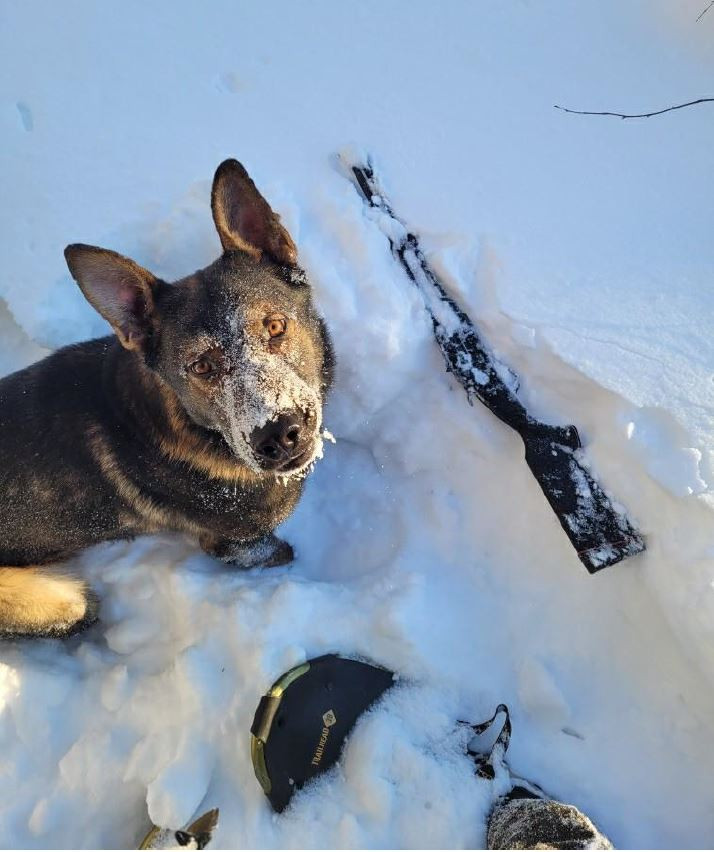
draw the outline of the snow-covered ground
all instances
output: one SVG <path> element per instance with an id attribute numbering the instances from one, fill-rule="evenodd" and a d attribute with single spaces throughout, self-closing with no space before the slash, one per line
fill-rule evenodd
<path id="1" fill-rule="evenodd" d="M 152 821 L 176 828 L 211 806 L 222 810 L 215 846 L 481 846 L 493 790 L 474 776 L 452 724 L 456 718 L 485 719 L 502 700 L 513 710 L 512 768 L 587 812 L 619 847 L 711 846 L 714 838 L 714 247 L 712 236 L 714 105 L 704 104 L 642 121 L 569 115 L 552 107 L 644 112 L 714 93 L 714 9 L 697 21 L 706 0 L 507 0 L 448 2 L 123 2 L 4 0 L 0 5 L 0 104 L 3 270 L 0 280 L 0 373 L 11 372 L 61 345 L 106 332 L 69 277 L 61 252 L 67 242 L 82 241 L 121 250 L 163 277 L 179 277 L 213 260 L 219 249 L 208 207 L 212 171 L 225 156 L 241 158 L 294 235 L 336 345 L 340 368 L 325 423 L 336 436 L 283 532 L 299 555 L 290 568 L 240 574 L 221 569 L 187 539 L 165 536 L 102 546 L 75 560 L 102 597 L 101 624 L 69 642 L 4 643 L 0 649 L 0 842 L 4 846 L 134 846 Z M 434 263 L 503 359 L 521 375 L 524 402 L 544 420 L 578 425 L 593 467 L 647 537 L 648 552 L 592 577 L 582 568 L 525 464 L 519 439 L 479 405 L 472 409 L 444 369 L 418 294 L 395 267 L 382 236 L 331 159 L 348 142 L 373 150 L 396 208 L 421 235 Z M 364 654 L 400 672 L 403 682 L 354 731 L 341 765 L 275 817 L 252 774 L 248 732 L 259 695 L 287 667 L 327 651 Z"/>

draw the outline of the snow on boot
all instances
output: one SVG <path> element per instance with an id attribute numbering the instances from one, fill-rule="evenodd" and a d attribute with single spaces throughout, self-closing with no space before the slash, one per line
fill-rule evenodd
<path id="1" fill-rule="evenodd" d="M 510 776 L 511 790 L 497 800 L 489 818 L 487 829 L 487 849 L 613 849 L 612 844 L 577 807 L 551 799 L 538 785 L 512 774 L 505 759 L 512 732 L 510 714 L 505 704 L 499 704 L 490 720 L 469 726 L 477 738 L 487 732 L 501 713 L 504 717 L 502 727 L 490 749 L 485 753 L 469 745 L 466 752 L 475 760 L 477 776 L 490 780 Z"/>
<path id="2" fill-rule="evenodd" d="M 487 849 L 584 849 L 604 850 L 614 848 L 610 842 L 583 813 L 574 806 L 546 798 L 509 796 L 496 805 L 489 819 L 487 831 Z"/>

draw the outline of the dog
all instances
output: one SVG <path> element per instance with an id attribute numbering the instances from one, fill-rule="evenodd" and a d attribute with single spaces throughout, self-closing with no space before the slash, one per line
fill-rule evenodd
<path id="1" fill-rule="evenodd" d="M 274 528 L 288 517 L 299 499 L 307 473 L 322 450 L 322 410 L 334 373 L 333 347 L 325 324 L 313 305 L 310 284 L 297 262 L 296 245 L 240 163 L 230 158 L 218 166 L 212 186 L 211 209 L 224 253 L 212 265 L 174 283 L 164 282 L 133 261 L 112 251 L 82 244 L 69 245 L 64 253 L 70 271 L 89 303 L 110 323 L 115 335 L 69 346 L 0 381 L 0 631 L 5 636 L 66 636 L 96 620 L 97 604 L 83 579 L 46 569 L 94 544 L 163 531 L 179 531 L 195 537 L 205 553 L 242 568 L 285 564 L 293 558 L 292 546 L 274 536 Z"/>

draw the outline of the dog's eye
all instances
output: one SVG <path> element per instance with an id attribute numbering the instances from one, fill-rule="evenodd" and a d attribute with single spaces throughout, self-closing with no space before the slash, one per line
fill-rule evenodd
<path id="1" fill-rule="evenodd" d="M 277 338 L 285 333 L 287 326 L 286 318 L 273 316 L 272 317 L 268 317 L 264 320 L 264 324 L 269 334 L 270 338 Z"/>
<path id="2" fill-rule="evenodd" d="M 215 366 L 212 361 L 206 358 L 200 358 L 194 362 L 189 366 L 189 370 L 195 375 L 205 377 L 215 372 Z"/>

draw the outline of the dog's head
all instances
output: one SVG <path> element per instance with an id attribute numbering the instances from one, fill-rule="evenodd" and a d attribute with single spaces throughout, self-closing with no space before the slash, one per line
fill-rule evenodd
<path id="1" fill-rule="evenodd" d="M 225 253 L 212 265 L 170 285 L 132 261 L 109 250 L 77 244 L 64 250 L 69 269 L 88 300 L 112 326 L 122 346 L 131 351 L 173 391 L 193 425 L 220 434 L 234 455 L 253 471 L 282 475 L 298 473 L 309 467 L 321 445 L 322 405 L 331 380 L 332 360 L 330 343 L 324 324 L 313 307 L 310 287 L 297 261 L 297 247 L 240 163 L 228 159 L 217 168 L 212 191 L 212 213 Z"/>

